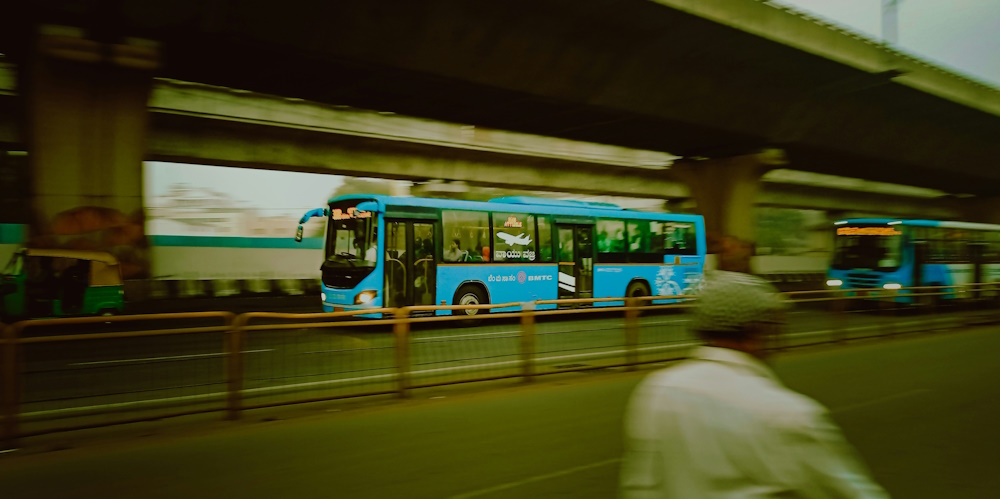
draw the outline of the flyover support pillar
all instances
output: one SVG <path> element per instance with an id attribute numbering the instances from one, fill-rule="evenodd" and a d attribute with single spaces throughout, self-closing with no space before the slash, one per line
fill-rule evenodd
<path id="1" fill-rule="evenodd" d="M 750 262 L 754 252 L 755 228 L 754 204 L 759 188 L 760 178 L 776 163 L 768 156 L 763 153 L 701 160 L 682 160 L 674 163 L 671 169 L 689 188 L 695 200 L 698 212 L 704 216 L 707 235 L 708 253 L 716 256 L 718 269 L 746 272 L 751 272 Z"/>
<path id="2" fill-rule="evenodd" d="M 122 42 L 97 41 L 87 38 L 81 28 L 42 26 L 33 40 L 30 54 L 21 68 L 20 85 L 25 104 L 25 115 L 31 182 L 30 245 L 106 250 L 119 254 L 129 248 L 146 247 L 143 225 L 142 164 L 145 157 L 149 97 L 152 86 L 152 70 L 158 66 L 159 53 L 155 43 L 141 40 Z M 128 255 L 118 254 L 125 277 L 138 277 L 148 271 L 148 261 L 131 249 Z"/>

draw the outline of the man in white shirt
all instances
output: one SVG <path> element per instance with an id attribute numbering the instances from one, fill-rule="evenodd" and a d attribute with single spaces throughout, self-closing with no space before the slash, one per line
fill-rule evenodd
<path id="1" fill-rule="evenodd" d="M 696 349 L 688 360 L 649 375 L 634 391 L 625 417 L 625 447 L 620 488 L 622 499 L 791 497 L 800 498 L 886 498 L 886 492 L 871 479 L 823 407 L 812 399 L 784 387 L 762 360 L 768 336 L 776 331 L 784 304 L 772 285 L 751 275 L 718 271 L 706 276 L 693 312 L 693 326 L 707 344 Z"/>

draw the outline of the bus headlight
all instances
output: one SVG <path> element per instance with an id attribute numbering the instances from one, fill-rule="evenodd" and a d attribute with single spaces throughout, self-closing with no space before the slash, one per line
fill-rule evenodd
<path id="1" fill-rule="evenodd" d="M 327 296 L 325 292 L 321 292 L 320 297 L 321 297 L 321 301 L 325 303 L 327 299 Z"/>
<path id="2" fill-rule="evenodd" d="M 826 281 L 827 286 L 834 287 L 839 287 L 843 285 L 843 281 L 839 279 L 830 279 Z"/>
<path id="3" fill-rule="evenodd" d="M 367 304 L 373 301 L 377 295 L 377 291 L 373 290 L 365 290 L 355 296 L 354 304 Z"/>
<path id="4" fill-rule="evenodd" d="M 891 290 L 897 290 L 901 289 L 901 284 L 897 283 L 886 283 L 882 286 L 884 289 Z"/>

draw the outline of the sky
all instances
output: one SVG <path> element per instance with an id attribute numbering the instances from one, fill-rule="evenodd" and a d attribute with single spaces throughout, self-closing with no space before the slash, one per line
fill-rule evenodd
<path id="1" fill-rule="evenodd" d="M 963 75 L 1000 88 L 1000 0 L 899 0 L 897 7 L 897 49 Z M 772 3 L 787 5 L 876 39 L 882 40 L 881 0 L 772 0 Z"/>

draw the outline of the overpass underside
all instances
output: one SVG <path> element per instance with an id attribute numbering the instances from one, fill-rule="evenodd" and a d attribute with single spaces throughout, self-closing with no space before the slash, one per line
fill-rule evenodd
<path id="1" fill-rule="evenodd" d="M 317 103 L 184 82 L 157 80 L 151 93 L 149 126 L 144 156 L 146 160 L 382 178 L 422 183 L 443 181 L 463 185 L 526 191 L 662 199 L 671 210 L 698 210 L 689 187 L 668 167 L 676 157 L 669 154 L 500 131 Z M 954 198 L 901 195 L 867 190 L 865 181 L 855 181 L 859 187 L 838 188 L 815 183 L 808 185 L 769 180 L 765 174 L 755 205 L 905 217 L 962 218 L 962 212 Z M 0 120 L 0 139 L 8 150 L 24 149 L 24 140 L 13 111 Z M 0 96 L 0 106 L 16 109 L 16 93 Z"/>
<path id="2" fill-rule="evenodd" d="M 712 232 L 754 240 L 749 214 L 752 204 L 823 206 L 840 211 L 997 221 L 996 200 L 952 204 L 951 200 L 865 194 L 769 181 L 766 173 L 781 168 L 909 184 L 959 195 L 996 196 L 1000 147 L 1000 92 L 856 36 L 768 3 L 745 0 L 599 0 L 582 5 L 564 0 L 520 0 L 486 3 L 457 0 L 354 2 L 292 0 L 277 8 L 269 2 L 119 2 L 58 0 L 40 4 L 0 28 L 0 48 L 19 64 L 25 124 L 21 134 L 31 172 L 30 219 L 37 232 L 56 237 L 55 227 L 78 226 L 76 208 L 95 205 L 104 218 L 132 231 L 142 220 L 140 163 L 149 159 L 385 177 L 420 182 L 433 179 L 503 187 L 663 198 L 681 206 L 692 197 Z M 478 142 L 376 133 L 331 123 L 326 107 L 341 105 L 474 126 L 472 136 L 503 130 L 684 157 L 670 166 L 512 147 L 483 147 Z M 177 91 L 174 101 L 161 94 L 176 90 L 155 77 L 248 90 L 230 95 Z M 294 97 L 298 102 L 269 98 L 261 94 Z"/>
<path id="3" fill-rule="evenodd" d="M 518 190 L 661 199 L 673 206 L 693 207 L 690 188 L 669 168 L 676 155 L 501 131 L 327 105 L 201 85 L 165 81 L 158 83 L 151 99 L 152 116 L 147 158 L 153 160 L 387 178 L 419 183 L 439 180 L 477 186 Z M 870 182 L 855 181 L 853 187 L 837 188 L 821 184 L 805 185 L 770 180 L 766 174 L 757 205 L 916 217 L 955 218 L 960 216 L 953 199 L 931 199 L 921 191 L 921 197 L 872 191 Z M 907 192 L 906 186 L 897 186 L 896 191 Z"/>
<path id="4" fill-rule="evenodd" d="M 384 178 L 415 182 L 442 181 L 517 190 L 662 199 L 674 207 L 694 208 L 689 188 L 668 169 L 675 156 L 664 153 L 521 134 L 361 110 L 183 82 L 158 79 L 150 96 L 150 125 L 144 159 L 150 160 Z M 872 192 L 863 188 L 841 188 L 770 181 L 765 174 L 757 205 L 903 216 L 961 218 L 954 200 Z M 2 73 L 9 86 L 0 90 L 0 105 L 5 111 L 0 119 L 0 141 L 8 151 L 26 150 L 19 113 L 19 98 L 12 87 L 14 70 L 10 66 Z M 24 195 L 25 165 L 9 168 L 10 190 Z M 24 221 L 23 209 L 18 210 L 17 221 Z M 7 163 L 25 162 L 21 156 Z"/>

